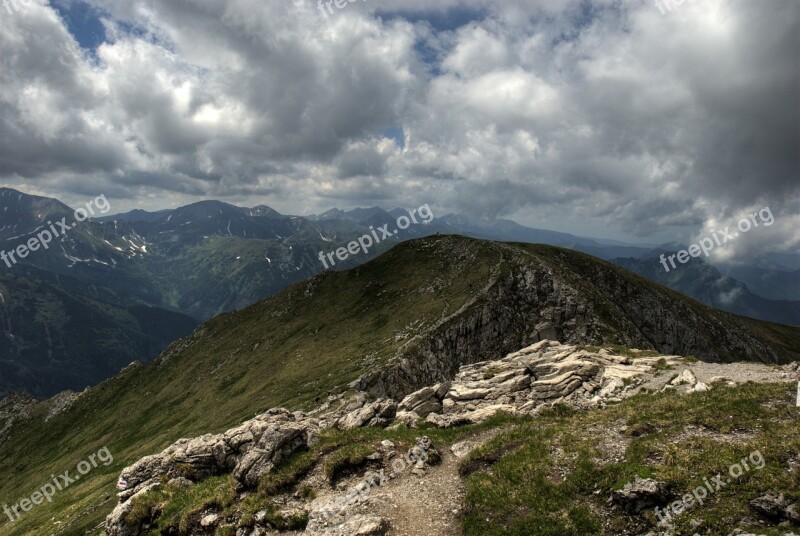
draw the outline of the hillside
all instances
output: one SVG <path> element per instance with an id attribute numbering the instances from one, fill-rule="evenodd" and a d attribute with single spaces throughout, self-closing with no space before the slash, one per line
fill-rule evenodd
<path id="1" fill-rule="evenodd" d="M 397 218 L 409 212 L 399 208 L 389 211 L 376 207 L 346 211 L 334 209 L 323 214 L 306 217 L 282 215 L 268 206 L 244 208 L 217 201 L 203 201 L 186 206 L 157 212 L 138 210 L 114 216 L 105 215 L 98 206 L 93 219 L 81 223 L 53 241 L 49 248 L 38 250 L 11 267 L 3 267 L 8 273 L 27 276 L 92 300 L 123 308 L 143 304 L 186 314 L 201 322 L 227 311 L 239 310 L 324 271 L 318 253 L 332 251 L 387 223 L 393 228 Z M 430 215 L 432 221 L 402 230 L 366 253 L 352 256 L 334 267 L 337 271 L 353 268 L 381 254 L 401 241 L 436 234 L 460 234 L 495 240 L 535 241 L 576 249 L 607 259 L 621 254 L 640 257 L 649 250 L 618 243 L 606 243 L 567 234 L 528 228 L 506 220 L 481 220 L 465 215 Z M 704 271 L 685 268 L 676 280 L 640 271 L 648 264 L 632 259 L 629 268 L 716 308 L 794 326 L 800 312 L 796 303 L 770 301 L 751 294 L 740 284 L 728 279 L 723 288 Z M 72 210 L 61 202 L 0 187 L 0 249 L 10 251 L 40 231 L 48 220 L 73 219 Z M 32 352 L 28 358 L 41 363 L 50 359 L 49 354 Z M 12 384 L 9 376 L 6 380 L 9 389 L 31 387 L 29 383 Z M 50 391 L 71 388 L 74 383 L 52 384 Z M 112 359 L 128 359 L 125 351 Z M 91 376 L 98 382 L 111 376 Z M 101 205 L 108 211 L 113 200 Z M 75 317 L 74 321 L 87 324 L 87 320 Z"/>
<path id="2" fill-rule="evenodd" d="M 619 258 L 612 261 L 616 264 L 684 294 L 713 307 L 736 314 L 792 326 L 800 326 L 800 302 L 787 299 L 794 282 L 791 285 L 788 279 L 777 283 L 787 290 L 781 298 L 770 299 L 754 294 L 747 285 L 730 277 L 724 276 L 718 269 L 699 258 L 694 258 L 677 269 L 666 273 L 658 260 L 658 254 L 639 259 L 631 258 Z"/>
<path id="3" fill-rule="evenodd" d="M 4 341 L 0 348 L 0 398 L 17 389 L 23 389 L 38 399 L 47 398 L 64 389 L 80 391 L 118 373 L 124 367 L 135 361 L 151 361 L 175 339 L 191 334 L 197 323 L 185 315 L 140 304 L 113 305 L 108 301 L 99 301 L 28 276 L 0 274 L 0 337 Z M 106 299 L 110 293 L 98 291 Z"/>
<path id="4" fill-rule="evenodd" d="M 15 425 L 0 452 L 0 473 L 9 477 L 0 482 L 0 501 L 23 494 L 50 474 L 73 466 L 88 454 L 106 446 L 115 456 L 114 464 L 99 469 L 15 526 L 14 531 L 36 531 L 36 522 L 56 515 L 72 527 L 65 535 L 96 526 L 110 509 L 108 498 L 119 470 L 146 455 L 159 451 L 178 438 L 222 431 L 272 407 L 309 408 L 330 395 L 354 388 L 377 395 L 398 398 L 418 388 L 453 376 L 461 365 L 500 357 L 546 337 L 574 344 L 615 344 L 721 361 L 748 360 L 776 363 L 800 356 L 800 330 L 743 319 L 714 310 L 610 264 L 579 253 L 553 247 L 495 243 L 450 236 L 437 236 L 405 243 L 365 265 L 346 272 L 328 272 L 241 311 L 221 315 L 203 324 L 193 335 L 174 344 L 152 364 L 130 368 L 79 397 L 69 409 L 44 423 L 50 406 L 41 405 L 29 410 L 29 419 Z M 0 534 L 11 534 L 9 527 L 1 527 Z"/>
<path id="5" fill-rule="evenodd" d="M 800 435 L 793 431 L 792 378 L 796 365 L 706 364 L 687 358 L 621 348 L 587 348 L 542 341 L 500 359 L 462 366 L 452 381 L 426 387 L 400 400 L 371 400 L 362 393 L 332 397 L 309 413 L 273 409 L 221 434 L 185 439 L 122 470 L 125 488 L 105 526 L 108 536 L 231 534 L 262 536 L 276 530 L 290 536 L 636 535 L 656 530 L 663 536 L 701 533 L 728 536 L 733 528 L 748 528 L 759 534 L 782 535 L 790 524 L 800 525 L 797 463 L 800 452 Z M 723 489 L 697 490 L 700 474 L 726 476 Z M 684 491 L 694 490 L 702 504 L 687 502 Z M 682 502 L 692 512 L 685 516 L 675 505 Z"/>
<path id="6" fill-rule="evenodd" d="M 217 201 L 205 201 L 174 209 L 151 213 L 140 210 L 114 216 L 104 216 L 98 211 L 93 219 L 79 223 L 45 249 L 40 249 L 9 269 L 13 272 L 33 273 L 48 280 L 62 276 L 82 281 L 85 288 L 97 285 L 110 289 L 126 298 L 181 312 L 202 321 L 223 312 L 240 309 L 325 270 L 318 257 L 320 251 L 334 250 L 369 232 L 369 226 L 393 225 L 395 216 L 385 212 L 363 214 L 364 220 L 349 218 L 316 221 L 300 217 L 282 215 L 269 207 L 244 208 Z M 73 210 L 56 200 L 29 195 L 7 188 L 0 188 L 0 249 L 10 251 L 34 236 L 51 219 L 66 218 L 67 225 L 73 221 Z M 417 224 L 371 249 L 368 255 L 358 256 L 337 265 L 337 269 L 350 268 L 388 249 L 402 240 L 432 234 L 443 229 Z"/>

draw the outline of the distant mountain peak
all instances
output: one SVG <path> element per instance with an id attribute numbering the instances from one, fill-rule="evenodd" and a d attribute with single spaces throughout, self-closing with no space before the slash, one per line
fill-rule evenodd
<path id="1" fill-rule="evenodd" d="M 349 219 L 348 215 L 343 211 L 335 207 L 320 214 L 313 218 L 318 221 L 324 220 L 341 219 Z"/>
<path id="2" fill-rule="evenodd" d="M 285 217 L 284 215 L 272 208 L 266 205 L 259 205 L 254 207 L 253 207 L 248 210 L 248 215 L 252 217 L 259 217 L 280 218 Z"/>

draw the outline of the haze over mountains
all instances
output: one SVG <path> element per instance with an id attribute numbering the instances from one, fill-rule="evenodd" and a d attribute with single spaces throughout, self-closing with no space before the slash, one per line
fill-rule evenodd
<path id="1" fill-rule="evenodd" d="M 394 230 L 396 219 L 408 212 L 399 208 L 388 211 L 378 207 L 331 211 L 306 217 L 283 215 L 268 206 L 242 208 L 215 201 L 203 201 L 184 207 L 152 213 L 138 210 L 123 214 L 101 216 L 79 224 L 45 250 L 39 249 L 0 276 L 4 338 L 12 342 L 3 348 L 0 395 L 22 387 L 37 396 L 48 396 L 66 388 L 79 389 L 107 378 L 132 360 L 149 361 L 174 338 L 187 334 L 194 324 L 217 314 L 242 308 L 325 270 L 318 257 L 321 251 L 333 251 L 387 223 Z M 431 223 L 413 225 L 373 248 L 368 254 L 353 256 L 335 266 L 335 270 L 346 270 L 373 258 L 402 241 L 437 234 L 457 234 L 493 240 L 551 244 L 588 253 L 611 261 L 720 309 L 789 325 L 800 325 L 800 303 L 790 300 L 773 300 L 756 295 L 745 284 L 722 274 L 699 258 L 666 275 L 656 260 L 660 248 L 605 242 L 564 233 L 528 228 L 507 220 L 482 220 L 464 215 L 435 215 Z M 73 210 L 57 200 L 32 196 L 3 187 L 0 191 L 0 249 L 10 250 L 27 241 L 49 221 L 73 217 Z M 45 309 L 56 319 L 59 311 L 70 310 L 66 317 L 82 325 L 97 324 L 94 338 L 88 339 L 79 359 L 64 347 L 68 323 L 40 326 Z M 143 328 L 142 306 L 160 319 L 158 333 Z M 122 338 L 104 336 L 102 324 L 126 332 Z M 791 272 L 770 271 L 770 281 L 791 280 Z M 758 276 L 758 270 L 740 268 L 738 274 Z M 53 331 L 44 337 L 35 336 L 46 329 Z M 76 360 L 84 364 L 73 368 Z"/>

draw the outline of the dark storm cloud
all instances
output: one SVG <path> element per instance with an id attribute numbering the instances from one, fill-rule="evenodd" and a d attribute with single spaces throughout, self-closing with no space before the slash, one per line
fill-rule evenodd
<path id="1" fill-rule="evenodd" d="M 0 177 L 10 185 L 29 185 L 55 195 L 84 194 L 102 186 L 115 189 L 121 199 L 162 199 L 172 205 L 212 197 L 254 204 L 268 202 L 284 212 L 321 211 L 336 203 L 404 205 L 423 201 L 439 208 L 492 217 L 509 216 L 579 230 L 687 241 L 743 211 L 772 206 L 777 222 L 768 232 L 737 242 L 737 251 L 751 253 L 761 248 L 797 249 L 800 199 L 800 67 L 800 4 L 793 0 L 689 0 L 664 16 L 650 1 L 578 0 L 440 0 L 433 8 L 428 0 L 375 0 L 353 3 L 325 18 L 314 1 L 184 0 L 125 2 L 90 0 L 107 40 L 95 50 L 85 50 L 51 8 L 41 2 L 0 21 L 0 137 Z"/>

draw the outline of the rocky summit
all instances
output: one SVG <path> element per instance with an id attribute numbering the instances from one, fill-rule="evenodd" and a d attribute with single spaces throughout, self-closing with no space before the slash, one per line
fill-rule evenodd
<path id="1" fill-rule="evenodd" d="M 136 536 L 150 534 L 166 511 L 168 498 L 216 478 L 230 478 L 233 486 L 224 506 L 213 501 L 185 520 L 181 534 L 235 534 L 239 536 L 260 536 L 281 531 L 287 534 L 367 536 L 394 534 L 398 524 L 407 523 L 381 502 L 401 508 L 405 499 L 384 490 L 401 488 L 399 482 L 419 481 L 442 465 L 470 459 L 492 436 L 475 429 L 445 450 L 426 436 L 422 429 L 467 429 L 503 415 L 537 420 L 555 408 L 568 407 L 581 412 L 601 412 L 632 397 L 654 393 L 682 396 L 734 388 L 743 383 L 781 383 L 792 379 L 800 370 L 799 365 L 709 364 L 678 356 L 664 356 L 648 351 L 584 347 L 544 340 L 499 359 L 461 366 L 453 380 L 424 387 L 398 400 L 378 398 L 363 390 L 330 396 L 324 403 L 307 412 L 272 409 L 225 432 L 180 440 L 158 454 L 148 456 L 123 470 L 119 480 L 124 483 L 116 507 L 106 520 L 107 536 Z M 338 457 L 328 447 L 317 451 L 301 469 L 286 477 L 285 466 L 323 445 L 326 433 L 374 429 L 377 438 L 397 430 L 420 429 L 416 438 L 404 445 L 385 438 L 362 456 Z M 609 495 L 622 511 L 633 515 L 663 503 L 673 496 L 664 482 L 637 477 Z M 784 523 L 796 522 L 797 504 L 781 495 L 779 499 L 754 498 L 752 509 Z M 229 507 L 234 504 L 246 504 L 266 486 L 274 493 L 268 506 L 249 513 Z M 431 497 L 432 502 L 447 503 L 449 497 Z M 289 480 L 275 484 L 276 473 Z M 615 455 L 625 457 L 624 446 Z M 668 529 L 658 534 L 679 534 Z M 463 465 L 461 473 L 473 471 Z"/>

